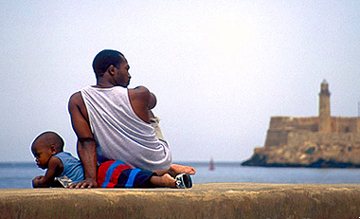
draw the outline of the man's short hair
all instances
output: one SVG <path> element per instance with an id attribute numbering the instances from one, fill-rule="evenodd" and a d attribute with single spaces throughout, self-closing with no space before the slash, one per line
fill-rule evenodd
<path id="1" fill-rule="evenodd" d="M 98 53 L 94 58 L 92 66 L 97 78 L 103 75 L 106 71 L 110 65 L 114 65 L 115 67 L 119 67 L 123 59 L 122 58 L 120 59 L 119 57 L 124 57 L 124 55 L 118 51 L 114 50 L 106 49 Z"/>

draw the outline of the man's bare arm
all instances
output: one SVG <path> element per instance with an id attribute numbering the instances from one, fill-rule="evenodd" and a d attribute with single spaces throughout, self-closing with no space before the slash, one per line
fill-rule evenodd
<path id="1" fill-rule="evenodd" d="M 131 105 L 135 113 L 145 122 L 150 123 L 150 118 L 152 114 L 151 109 L 155 107 L 156 103 L 156 98 L 154 94 L 150 92 L 147 88 L 143 86 L 140 86 L 133 89 L 129 89 L 128 92 Z"/>
<path id="2" fill-rule="evenodd" d="M 74 184 L 69 188 L 88 188 L 97 187 L 97 165 L 96 148 L 96 144 L 93 135 L 91 131 L 86 112 L 86 108 L 82 99 L 80 92 L 79 92 L 72 95 L 69 101 L 69 111 L 71 118 L 72 126 L 76 134 L 78 139 L 77 144 L 77 151 L 84 168 L 84 172 L 85 180 L 76 184 Z"/>
<path id="3" fill-rule="evenodd" d="M 152 93 L 150 92 L 149 100 L 148 109 L 150 110 L 154 108 L 156 106 L 157 102 L 156 96 Z"/>

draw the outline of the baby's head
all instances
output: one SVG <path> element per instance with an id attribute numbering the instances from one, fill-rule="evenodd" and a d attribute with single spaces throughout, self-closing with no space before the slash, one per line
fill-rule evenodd
<path id="1" fill-rule="evenodd" d="M 48 168 L 48 164 L 51 157 L 53 155 L 63 151 L 64 143 L 63 139 L 62 139 L 57 133 L 48 131 L 41 134 L 35 138 L 31 145 L 31 150 L 35 158 L 35 160 L 37 164 L 40 168 L 44 169 Z"/>

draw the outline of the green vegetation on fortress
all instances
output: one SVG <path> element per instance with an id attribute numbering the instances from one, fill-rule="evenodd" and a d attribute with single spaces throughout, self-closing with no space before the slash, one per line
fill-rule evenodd
<path id="1" fill-rule="evenodd" d="M 319 117 L 271 117 L 270 126 L 268 130 L 264 147 L 255 148 L 253 156 L 242 164 L 246 166 L 267 166 L 312 167 L 360 167 L 360 121 L 359 117 L 332 117 L 330 113 L 330 95 L 328 83 L 324 80 L 321 84 L 321 89 L 319 95 Z"/>

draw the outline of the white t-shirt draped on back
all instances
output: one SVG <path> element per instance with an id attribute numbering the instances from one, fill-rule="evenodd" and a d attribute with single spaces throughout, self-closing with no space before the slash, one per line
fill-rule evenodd
<path id="1" fill-rule="evenodd" d="M 135 167 L 152 171 L 168 169 L 172 161 L 171 153 L 167 143 L 158 139 L 155 134 L 154 128 L 142 120 L 136 115 L 131 106 L 128 94 L 128 89 L 118 86 L 110 88 L 99 88 L 91 86 L 87 86 L 81 90 L 82 97 L 86 106 L 89 118 L 90 125 L 97 145 L 97 156 L 100 163 L 109 159 L 120 160 Z"/>

